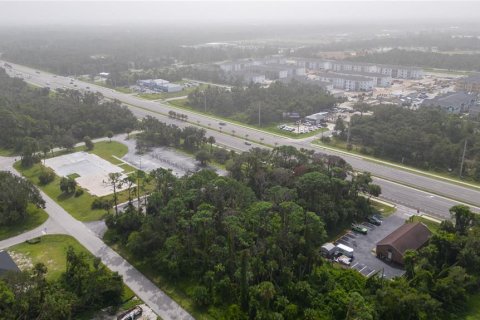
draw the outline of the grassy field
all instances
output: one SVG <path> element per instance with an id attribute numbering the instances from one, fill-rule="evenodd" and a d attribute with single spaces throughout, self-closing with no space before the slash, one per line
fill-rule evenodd
<path id="1" fill-rule="evenodd" d="M 43 209 L 35 207 L 34 205 L 29 205 L 27 209 L 28 216 L 25 221 L 13 226 L 4 227 L 0 227 L 0 241 L 20 234 L 33 229 L 39 226 L 44 223 L 48 219 L 48 215 Z"/>
<path id="2" fill-rule="evenodd" d="M 412 222 L 420 222 L 424 223 L 433 233 L 439 232 L 438 231 L 440 227 L 440 224 L 436 222 L 421 216 L 416 216 L 416 215 L 411 217 Z"/>
<path id="3" fill-rule="evenodd" d="M 20 162 L 18 162 L 13 166 L 29 180 L 36 185 L 50 197 L 56 201 L 61 206 L 75 218 L 80 221 L 94 221 L 103 219 L 106 214 L 106 210 L 91 209 L 91 205 L 96 197 L 90 194 L 86 190 L 80 197 L 64 194 L 60 189 L 60 177 L 56 176 L 54 181 L 46 185 L 39 185 L 39 176 L 45 168 L 40 162 L 31 167 L 26 169 L 21 167 Z M 117 142 L 102 141 L 95 144 L 94 148 L 91 152 L 106 160 L 123 168 L 126 173 L 135 171 L 136 169 L 128 165 L 124 164 L 113 156 L 122 157 L 128 152 L 128 148 L 124 144 Z M 128 190 L 117 193 L 119 204 L 128 201 Z M 76 147 L 74 151 L 85 151 L 85 146 Z M 113 199 L 113 194 L 101 198 Z M 153 183 L 145 188 L 151 190 Z"/>
<path id="4" fill-rule="evenodd" d="M 203 84 L 202 84 L 197 87 L 193 87 L 185 88 L 181 91 L 179 92 L 175 92 L 167 93 L 169 92 L 161 93 L 139 93 L 137 96 L 144 99 L 151 100 L 166 99 L 179 97 L 186 96 L 197 89 L 197 88 L 201 90 L 207 87 L 207 85 Z"/>
<path id="5" fill-rule="evenodd" d="M 125 87 L 116 87 L 115 90 L 120 92 L 123 93 L 129 94 L 135 92 L 129 88 Z"/>
<path id="6" fill-rule="evenodd" d="M 46 235 L 41 237 L 41 242 L 34 244 L 30 244 L 25 242 L 14 246 L 8 249 L 8 251 L 22 254 L 23 255 L 30 259 L 33 265 L 40 262 L 44 263 L 48 267 L 47 278 L 51 280 L 55 280 L 59 278 L 62 272 L 64 272 L 66 268 L 66 252 L 68 247 L 72 246 L 75 251 L 87 254 L 88 260 L 93 262 L 93 256 L 76 240 L 73 237 L 65 235 Z"/>
<path id="7" fill-rule="evenodd" d="M 385 217 L 387 217 L 394 213 L 396 210 L 397 209 L 393 206 L 388 205 L 384 203 L 377 201 L 374 199 L 370 199 L 371 203 L 372 206 L 376 209 Z"/>
<path id="8" fill-rule="evenodd" d="M 73 195 L 65 195 L 60 189 L 60 177 L 56 176 L 53 182 L 46 185 L 40 185 L 38 178 L 44 168 L 42 164 L 36 164 L 29 169 L 22 168 L 20 162 L 16 162 L 14 166 L 22 175 L 36 185 L 50 197 L 54 200 L 75 218 L 81 221 L 93 221 L 102 219 L 106 213 L 104 210 L 92 210 L 91 207 L 94 197 L 87 192 L 84 192 L 81 196 L 77 197 Z"/>
<path id="9" fill-rule="evenodd" d="M 0 156 L 9 157 L 9 156 L 13 156 L 14 154 L 12 150 L 11 150 L 0 148 Z"/>

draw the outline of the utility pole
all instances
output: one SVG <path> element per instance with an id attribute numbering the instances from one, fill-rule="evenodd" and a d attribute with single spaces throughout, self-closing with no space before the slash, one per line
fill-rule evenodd
<path id="1" fill-rule="evenodd" d="M 206 93 L 204 90 L 203 94 L 204 92 L 204 111 L 206 114 L 207 110 L 206 97 Z"/>
<path id="2" fill-rule="evenodd" d="M 460 168 L 459 177 L 462 178 L 463 172 L 464 163 L 466 151 L 467 143 L 467 139 L 465 139 L 464 147 L 461 161 L 461 164 Z"/>
<path id="3" fill-rule="evenodd" d="M 347 139 L 347 146 L 350 142 L 351 128 L 351 119 L 350 122 L 348 124 Z"/>
<path id="4" fill-rule="evenodd" d="M 259 102 L 258 107 L 258 124 L 260 128 L 261 125 L 261 105 Z"/>

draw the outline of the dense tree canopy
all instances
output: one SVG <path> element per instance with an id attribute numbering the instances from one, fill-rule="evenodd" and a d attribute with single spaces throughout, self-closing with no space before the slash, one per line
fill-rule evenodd
<path id="1" fill-rule="evenodd" d="M 150 173 L 156 187 L 149 197 L 146 216 L 139 215 L 132 206 L 123 214 L 109 216 L 106 221 L 109 228 L 106 238 L 124 245 L 129 252 L 171 279 L 186 280 L 195 283 L 187 292 L 199 308 L 214 306 L 225 308 L 224 320 L 234 313 L 239 320 L 249 316 L 256 319 L 270 319 L 275 315 L 290 319 L 316 319 L 321 315 L 329 319 L 333 315 L 345 318 L 350 301 L 355 299 L 356 312 L 371 313 L 371 304 L 365 306 L 361 293 L 365 280 L 359 273 L 338 271 L 324 265 L 319 255 L 319 249 L 327 237 L 327 232 L 333 231 L 373 212 L 366 198 L 358 194 L 371 182 L 368 174 L 359 174 L 347 180 L 351 168 L 342 159 L 282 146 L 273 150 L 255 149 L 237 156 L 227 163 L 229 177 L 222 177 L 211 171 L 204 170 L 178 179 L 168 170 L 158 169 Z M 336 286 L 338 291 L 323 294 Z M 324 283 L 324 278 L 332 278 L 329 284 Z"/>
<path id="2" fill-rule="evenodd" d="M 471 177 L 476 180 L 480 180 L 480 140 L 478 134 L 479 127 L 478 123 L 452 115 L 446 113 L 439 109 L 431 108 L 423 108 L 414 111 L 394 106 L 385 105 L 373 107 L 373 116 L 353 116 L 351 122 L 350 143 L 359 146 L 361 151 L 365 153 L 425 169 L 436 169 L 444 171 L 450 171 L 458 175 L 465 141 L 467 139 L 466 160 L 463 174 Z M 347 139 L 347 128 L 343 127 L 337 136 L 343 140 Z"/>
<path id="3" fill-rule="evenodd" d="M 44 208 L 45 204 L 38 190 L 34 187 L 32 183 L 7 171 L 0 171 L 0 226 L 11 225 L 21 223 L 27 216 L 27 205 L 32 204 L 40 208 Z"/>
<path id="4" fill-rule="evenodd" d="M 122 277 L 110 271 L 96 258 L 92 267 L 85 254 L 76 252 L 70 247 L 67 252 L 67 270 L 61 276 L 59 280 L 50 281 L 46 279 L 47 268 L 41 263 L 36 264 L 32 270 L 24 272 L 7 274 L 4 278 L 0 279 L 0 320 L 29 319 L 53 319 L 57 320 L 74 319 L 87 311 L 94 311 L 107 306 L 117 307 L 122 303 L 123 285 Z"/>
<path id="5" fill-rule="evenodd" d="M 410 51 L 398 49 L 394 49 L 384 53 L 374 53 L 353 58 L 353 60 L 367 62 L 382 64 L 388 64 L 425 67 L 446 69 L 480 71 L 480 54 L 449 54 L 432 52 Z"/>
<path id="6" fill-rule="evenodd" d="M 137 120 L 126 107 L 122 107 L 118 101 L 105 101 L 99 93 L 82 93 L 78 91 L 68 90 L 51 94 L 48 89 L 35 89 L 29 86 L 22 80 L 15 78 L 9 78 L 4 69 L 0 68 L 0 129 L 0 148 L 14 149 L 19 152 L 27 154 L 38 151 L 49 150 L 55 146 L 72 147 L 75 142 L 79 142 L 86 136 L 93 138 L 104 136 L 106 132 L 110 130 L 116 133 L 124 132 L 126 128 L 134 128 Z"/>
<path id="7" fill-rule="evenodd" d="M 246 88 L 240 87 L 233 87 L 231 91 L 218 87 L 209 87 L 203 91 L 197 90 L 190 94 L 188 101 L 189 105 L 196 109 L 203 111 L 206 103 L 207 111 L 222 116 L 231 117 L 237 120 L 253 124 L 258 124 L 260 111 L 261 125 L 267 125 L 284 120 L 283 113 L 288 112 L 297 112 L 302 116 L 306 116 L 318 112 L 328 110 L 335 106 L 337 100 L 318 86 L 293 81 L 292 83 L 285 84 L 278 82 L 272 84 L 267 88 L 263 88 L 256 85 L 252 85 Z"/>

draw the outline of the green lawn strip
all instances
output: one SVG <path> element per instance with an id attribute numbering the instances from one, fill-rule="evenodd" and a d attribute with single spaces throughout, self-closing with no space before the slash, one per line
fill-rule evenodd
<path id="1" fill-rule="evenodd" d="M 322 130 L 327 132 L 328 128 L 324 128 L 311 132 L 303 134 L 298 134 L 290 132 L 277 128 L 280 123 L 267 126 L 259 126 L 255 125 L 247 124 L 243 122 L 226 117 L 220 116 L 215 114 L 202 112 L 187 105 L 187 99 L 171 101 L 167 103 L 175 108 L 184 109 L 194 113 L 210 117 L 213 122 L 220 121 L 225 121 L 262 132 L 277 135 L 283 137 L 297 139 L 301 139 L 321 134 Z M 212 127 L 217 124 L 216 123 L 212 123 Z M 225 131 L 228 132 L 227 127 Z M 208 128 L 211 129 L 210 125 Z"/>
<path id="2" fill-rule="evenodd" d="M 133 93 L 135 92 L 131 89 L 126 87 L 115 87 L 114 90 L 115 90 L 122 93 L 129 94 Z"/>
<path id="3" fill-rule="evenodd" d="M 379 159 L 366 155 L 360 152 L 355 150 L 355 146 L 353 150 L 347 150 L 346 143 L 330 143 L 326 144 L 319 141 L 313 141 L 312 144 L 322 148 L 329 149 L 346 154 L 358 156 L 365 160 L 382 164 L 390 167 L 395 168 L 401 169 L 405 171 L 410 171 L 414 173 L 439 180 L 444 180 L 451 183 L 459 185 L 459 186 L 468 187 L 475 190 L 480 189 L 480 184 L 475 182 L 466 182 L 453 177 L 445 173 L 439 172 L 430 173 L 414 167 L 408 166 L 387 160 Z"/>
<path id="4" fill-rule="evenodd" d="M 0 148 L 0 156 L 8 157 L 13 156 L 15 155 L 13 151 L 13 150 L 6 149 Z"/>
<path id="5" fill-rule="evenodd" d="M 410 218 L 411 220 L 411 222 L 421 222 L 425 224 L 433 233 L 437 233 L 439 231 L 440 225 L 438 222 L 436 222 L 424 217 L 416 215 L 415 215 Z"/>
<path id="6" fill-rule="evenodd" d="M 111 245 L 112 250 L 113 249 L 131 264 L 145 276 L 167 294 L 171 298 L 190 313 L 196 320 L 210 320 L 213 318 L 208 314 L 213 313 L 221 313 L 219 308 L 211 307 L 207 310 L 201 310 L 195 306 L 193 302 L 187 294 L 190 288 L 196 285 L 193 281 L 183 280 L 178 280 L 176 281 L 168 277 L 161 275 L 158 270 L 148 263 L 136 260 L 125 248 L 118 244 Z"/>
<path id="7" fill-rule="evenodd" d="M 38 177 L 44 169 L 43 165 L 38 163 L 27 169 L 23 168 L 22 167 L 19 161 L 14 164 L 15 169 L 19 171 L 22 175 L 36 185 L 50 197 L 54 200 L 75 218 L 80 221 L 94 221 L 102 219 L 105 214 L 104 210 L 91 210 L 91 204 L 95 198 L 86 191 L 78 197 L 62 193 L 59 186 L 61 177 L 56 176 L 54 181 L 46 185 L 40 185 Z"/>
<path id="8" fill-rule="evenodd" d="M 66 235 L 46 235 L 41 237 L 41 241 L 34 244 L 30 244 L 26 242 L 10 247 L 8 251 L 22 254 L 31 260 L 32 266 L 40 262 L 46 264 L 48 271 L 46 276 L 48 280 L 58 280 L 61 274 L 66 268 L 66 252 L 69 246 L 72 246 L 76 252 L 82 252 L 87 254 L 88 260 L 92 263 L 94 258 L 92 254 L 80 244 L 77 240 L 70 236 Z"/>
<path id="9" fill-rule="evenodd" d="M 94 149 L 90 151 L 86 151 L 84 146 L 79 147 L 81 151 L 85 151 L 96 155 L 116 165 L 123 163 L 122 161 L 115 158 L 114 156 L 120 158 L 124 156 L 128 151 L 128 147 L 120 142 L 114 141 L 102 141 L 94 144 Z"/>
<path id="10" fill-rule="evenodd" d="M 11 226 L 4 226 L 0 227 L 0 240 L 3 240 L 12 237 L 16 236 L 25 232 L 33 229 L 39 226 L 45 222 L 48 218 L 48 214 L 42 209 L 30 204 L 27 208 L 27 218 L 23 221 L 15 225 Z"/>
<path id="11" fill-rule="evenodd" d="M 152 93 L 140 93 L 136 95 L 140 98 L 142 98 L 148 100 L 153 100 L 166 99 L 187 96 L 198 88 L 203 89 L 207 87 L 208 86 L 203 84 L 196 87 L 184 88 L 182 91 L 176 92 Z"/>
<path id="12" fill-rule="evenodd" d="M 467 301 L 467 311 L 463 317 L 460 317 L 460 319 L 467 320 L 476 320 L 480 319 L 480 293 L 476 293 L 476 294 L 470 296 Z"/>
<path id="13" fill-rule="evenodd" d="M 382 200 L 383 201 L 379 201 L 371 198 L 370 201 L 372 206 L 379 211 L 382 215 L 382 216 L 387 217 L 391 215 L 396 211 L 396 207 L 394 205 L 390 205 L 386 203 Z"/>

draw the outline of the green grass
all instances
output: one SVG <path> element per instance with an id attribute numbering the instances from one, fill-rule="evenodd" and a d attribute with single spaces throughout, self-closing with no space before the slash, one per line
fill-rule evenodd
<path id="1" fill-rule="evenodd" d="M 125 87 L 116 87 L 115 90 L 122 93 L 129 94 L 135 92 L 129 88 Z"/>
<path id="2" fill-rule="evenodd" d="M 48 215 L 43 209 L 35 207 L 34 205 L 29 205 L 27 208 L 27 213 L 28 215 L 25 221 L 15 225 L 6 227 L 7 226 L 0 227 L 0 240 L 8 239 L 8 238 L 16 236 L 30 230 L 34 229 L 42 224 L 48 219 Z"/>
<path id="3" fill-rule="evenodd" d="M 102 219 L 105 214 L 105 210 L 92 210 L 91 207 L 94 197 L 85 191 L 81 196 L 76 197 L 62 193 L 59 186 L 60 181 L 60 177 L 56 176 L 53 182 L 46 185 L 40 185 L 38 178 L 44 168 L 42 164 L 36 164 L 30 168 L 23 168 L 18 160 L 13 166 L 26 178 L 36 185 L 50 197 L 54 200 L 75 218 L 80 221 L 94 221 Z"/>
<path id="4" fill-rule="evenodd" d="M 207 87 L 207 85 L 203 84 L 202 84 L 197 87 L 191 87 L 185 88 L 181 91 L 179 92 L 175 92 L 167 93 L 169 92 L 161 93 L 139 93 L 137 96 L 144 99 L 151 100 L 166 99 L 179 97 L 186 96 L 197 89 L 197 88 L 201 90 Z"/>
<path id="5" fill-rule="evenodd" d="M 467 303 L 467 310 L 466 314 L 460 319 L 467 320 L 476 320 L 480 319 L 480 292 L 469 297 Z"/>
<path id="6" fill-rule="evenodd" d="M 89 261 L 93 261 L 94 256 L 76 240 L 72 237 L 67 235 L 46 235 L 41 237 L 41 242 L 34 244 L 22 243 L 9 248 L 8 251 L 12 251 L 24 255 L 30 259 L 33 265 L 40 262 L 45 264 L 48 268 L 47 279 L 52 280 L 57 280 L 66 268 L 66 252 L 69 246 L 72 246 L 76 252 L 81 252 L 86 253 Z"/>
<path id="7" fill-rule="evenodd" d="M 85 151 L 97 155 L 102 158 L 116 165 L 123 163 L 123 162 L 115 158 L 116 157 L 120 158 L 124 156 L 128 151 L 128 147 L 120 142 L 114 141 L 102 141 L 94 144 L 94 149 L 90 151 L 86 151 L 85 147 L 83 146 L 76 148 L 75 151 Z"/>
<path id="8" fill-rule="evenodd" d="M 396 210 L 396 209 L 393 205 L 391 206 L 381 202 L 377 201 L 374 199 L 370 199 L 371 205 L 373 207 L 379 211 L 382 215 L 382 216 L 387 217 L 393 214 Z"/>
<path id="9" fill-rule="evenodd" d="M 69 179 L 75 179 L 79 177 L 80 177 L 80 175 L 76 173 L 73 173 L 67 176 Z"/>
<path id="10" fill-rule="evenodd" d="M 15 155 L 13 151 L 12 150 L 0 148 L 0 156 L 8 157 L 13 156 Z"/>
<path id="11" fill-rule="evenodd" d="M 428 219 L 424 217 L 415 215 L 410 218 L 411 222 L 421 222 L 425 224 L 433 233 L 437 233 L 439 231 L 440 225 L 440 224 L 434 221 Z"/>

